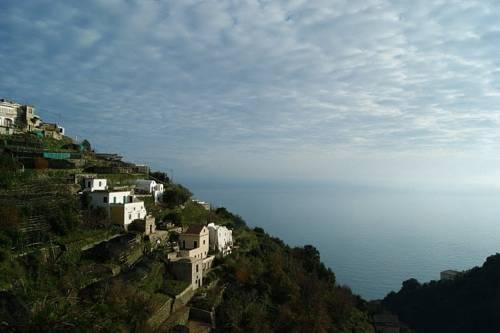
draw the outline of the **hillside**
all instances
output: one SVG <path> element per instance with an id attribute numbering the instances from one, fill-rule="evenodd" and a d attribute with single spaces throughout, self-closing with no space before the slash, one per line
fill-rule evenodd
<path id="1" fill-rule="evenodd" d="M 384 298 L 383 304 L 397 314 L 400 318 L 419 332 L 500 332 L 500 326 L 500 275 L 500 254 L 489 256 L 483 265 L 467 271 L 451 280 L 432 281 L 428 283 L 420 284 L 415 278 L 405 281 L 400 291 L 391 293 Z"/>
<path id="2" fill-rule="evenodd" d="M 240 240 L 245 248 L 224 262 L 222 278 L 227 285 L 222 302 L 217 310 L 217 327 L 223 332 L 372 332 L 371 327 L 368 323 L 367 316 L 363 311 L 365 304 L 360 298 L 354 296 L 348 288 L 335 286 L 335 274 L 321 263 L 319 253 L 312 245 L 301 248 L 291 248 L 278 239 L 268 235 L 261 229 L 250 230 L 245 228 L 240 235 Z"/>
<path id="3" fill-rule="evenodd" d="M 0 157 L 0 331 L 13 332 L 65 331 L 128 332 L 173 332 L 189 328 L 193 331 L 244 332 L 373 332 L 366 310 L 366 303 L 347 288 L 336 285 L 334 273 L 321 262 L 319 252 L 312 246 L 292 248 L 258 228 L 250 229 L 241 218 L 222 207 L 208 209 L 192 199 L 190 191 L 181 185 L 172 183 L 166 174 L 161 172 L 151 173 L 149 168 L 122 161 L 115 154 L 95 154 L 87 141 L 85 148 L 69 140 L 47 140 L 26 134 L 3 137 L 3 148 Z M 139 195 L 156 226 L 149 234 L 145 229 L 131 229 L 127 231 L 113 223 L 104 209 L 92 206 L 91 193 L 85 191 L 82 178 L 90 172 L 116 190 L 133 187 L 137 179 L 155 179 L 165 187 L 161 202 L 156 202 L 147 195 Z M 210 222 L 232 229 L 235 247 L 229 256 L 216 255 L 210 270 L 203 276 L 203 286 L 195 290 L 189 283 L 178 278 L 172 270 L 170 257 L 179 249 L 179 238 L 189 225 L 205 225 Z"/>

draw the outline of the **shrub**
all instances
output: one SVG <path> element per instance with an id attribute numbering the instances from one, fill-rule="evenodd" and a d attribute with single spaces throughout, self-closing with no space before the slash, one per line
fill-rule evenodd
<path id="1" fill-rule="evenodd" d="M 173 208 L 180 205 L 185 203 L 193 194 L 186 188 L 181 185 L 171 185 L 165 189 L 162 199 L 163 201 L 168 207 Z"/>

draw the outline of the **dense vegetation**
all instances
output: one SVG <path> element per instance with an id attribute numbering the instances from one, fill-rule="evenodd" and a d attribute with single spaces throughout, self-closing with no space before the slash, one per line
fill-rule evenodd
<path id="1" fill-rule="evenodd" d="M 454 280 L 434 281 L 423 284 L 414 279 L 406 280 L 398 293 L 392 292 L 384 299 L 383 304 L 395 313 L 399 315 L 400 319 L 420 332 L 500 332 L 500 253 L 487 258 L 482 267 L 476 267 L 458 276 Z"/>
<path id="2" fill-rule="evenodd" d="M 319 253 L 314 247 L 309 245 L 302 248 L 291 248 L 278 239 L 268 235 L 259 228 L 252 230 L 241 228 L 238 233 L 242 248 L 235 256 L 230 257 L 224 265 L 224 273 L 223 277 L 226 287 L 222 302 L 217 309 L 217 327 L 220 332 L 373 332 L 364 312 L 365 302 L 352 294 L 348 288 L 336 286 L 334 273 L 321 263 Z"/>
<path id="3" fill-rule="evenodd" d="M 166 187 L 163 196 L 163 200 L 166 205 L 171 208 L 184 204 L 193 194 L 186 188 L 181 185 L 171 184 L 170 186 Z"/>

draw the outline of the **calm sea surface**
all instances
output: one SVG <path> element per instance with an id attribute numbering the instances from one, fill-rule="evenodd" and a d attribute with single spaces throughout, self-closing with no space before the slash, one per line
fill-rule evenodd
<path id="1" fill-rule="evenodd" d="M 463 270 L 482 264 L 487 256 L 500 251 L 500 193 L 493 194 L 449 191 L 445 193 L 378 189 L 343 186 L 267 185 L 203 185 L 186 183 L 197 197 L 218 206 L 224 206 L 243 217 L 250 226 L 261 226 L 269 233 L 282 239 L 291 245 L 313 244 L 320 250 L 323 261 L 335 271 L 339 283 L 348 285 L 357 293 L 367 299 L 381 298 L 390 291 L 399 289 L 402 281 L 414 277 L 423 282 L 439 278 L 440 271 L 447 269 Z"/>

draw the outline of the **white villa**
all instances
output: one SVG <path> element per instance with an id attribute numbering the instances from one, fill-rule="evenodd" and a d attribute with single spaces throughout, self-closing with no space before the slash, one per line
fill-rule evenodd
<path id="1" fill-rule="evenodd" d="M 224 256 L 231 253 L 233 242 L 232 234 L 232 230 L 231 230 L 224 226 L 216 225 L 213 223 L 208 224 L 209 236 L 209 243 L 211 249 L 220 253 Z"/>
<path id="2" fill-rule="evenodd" d="M 0 99 L 0 134 L 12 134 L 16 131 L 31 131 L 39 127 L 42 123 L 40 117 L 35 114 L 35 108 L 28 105 L 22 105 L 18 103 L 4 99 Z"/>
<path id="3" fill-rule="evenodd" d="M 161 199 L 162 196 L 164 192 L 164 185 L 153 180 L 152 180 L 138 179 L 140 180 L 136 180 L 136 189 L 138 192 L 152 194 L 155 200 L 155 203 L 158 203 Z"/>
<path id="4" fill-rule="evenodd" d="M 84 191 L 94 192 L 95 191 L 104 191 L 108 189 L 107 183 L 107 179 L 104 179 L 92 178 L 89 177 L 84 179 Z"/>
<path id="5" fill-rule="evenodd" d="M 64 128 L 56 124 L 44 123 L 40 117 L 35 112 L 35 107 L 28 105 L 23 105 L 16 102 L 1 98 L 0 101 L 0 134 L 9 134 L 33 132 L 37 132 L 46 137 L 51 137 L 60 140 L 64 134 Z"/>
<path id="6" fill-rule="evenodd" d="M 90 207 L 102 207 L 107 209 L 107 212 L 114 224 L 122 225 L 126 230 L 129 224 L 138 219 L 145 219 L 147 215 L 147 212 L 143 201 L 139 200 L 132 195 L 131 191 L 95 190 L 89 193 L 91 200 Z"/>
<path id="7" fill-rule="evenodd" d="M 203 285 L 203 275 L 210 270 L 215 256 L 212 255 L 208 256 L 209 248 L 209 232 L 207 227 L 202 225 L 192 225 L 183 233 L 179 236 L 180 251 L 170 258 L 171 267 L 177 278 L 184 280 L 189 281 L 194 290 Z"/>
<path id="8" fill-rule="evenodd" d="M 134 198 L 130 191 L 124 191 L 102 190 L 95 190 L 89 193 L 91 199 L 91 207 L 109 207 L 110 204 L 123 204 L 133 202 Z"/>
<path id="9" fill-rule="evenodd" d="M 113 223 L 121 225 L 127 230 L 129 225 L 133 222 L 137 220 L 142 220 L 146 219 L 147 213 L 145 206 L 143 201 L 134 201 L 129 203 L 119 204 L 110 204 L 110 216 Z"/>

